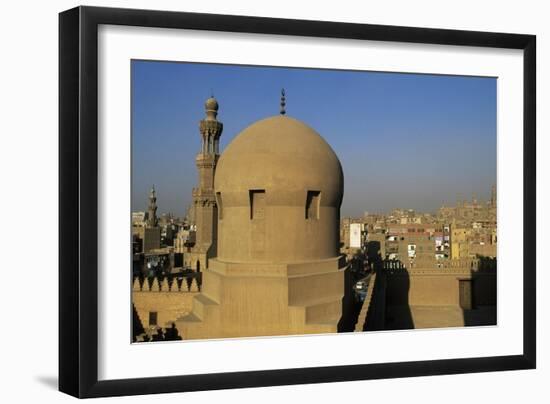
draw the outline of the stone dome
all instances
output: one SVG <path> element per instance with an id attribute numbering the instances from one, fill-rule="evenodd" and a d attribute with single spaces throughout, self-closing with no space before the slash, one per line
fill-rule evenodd
<path id="1" fill-rule="evenodd" d="M 234 194 L 257 189 L 265 190 L 271 194 L 270 201 L 275 204 L 290 205 L 303 203 L 307 190 L 322 192 L 321 203 L 324 206 L 340 207 L 343 193 L 343 175 L 340 161 L 328 143 L 314 130 L 302 122 L 291 117 L 279 115 L 258 121 L 245 129 L 228 145 L 218 161 L 215 177 L 215 188 L 217 192 Z"/>
<path id="2" fill-rule="evenodd" d="M 333 259 L 339 255 L 339 212 L 343 194 L 343 175 L 341 165 L 335 153 L 323 138 L 309 126 L 295 119 L 280 115 L 256 122 L 241 132 L 226 148 L 217 163 L 214 181 L 218 213 L 217 259 L 224 262 L 287 262 L 298 262 Z"/>

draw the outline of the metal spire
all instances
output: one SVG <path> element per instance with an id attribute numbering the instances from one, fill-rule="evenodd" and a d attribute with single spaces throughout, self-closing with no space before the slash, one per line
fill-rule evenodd
<path id="1" fill-rule="evenodd" d="M 283 87 L 281 90 L 280 113 L 281 115 L 285 115 L 286 111 L 285 108 L 286 104 L 285 91 Z"/>

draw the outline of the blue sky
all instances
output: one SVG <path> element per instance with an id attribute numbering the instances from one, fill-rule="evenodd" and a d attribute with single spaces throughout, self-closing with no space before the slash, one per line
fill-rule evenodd
<path id="1" fill-rule="evenodd" d="M 154 184 L 157 190 L 159 213 L 170 212 L 182 216 L 191 200 L 191 190 L 198 180 L 194 160 L 200 146 L 198 123 L 204 116 L 204 102 L 213 92 L 220 105 L 218 118 L 225 125 L 220 144 L 222 149 L 241 131 L 255 121 L 279 113 L 280 88 L 286 88 L 287 114 L 308 124 L 323 136 L 339 156 L 344 171 L 345 187 L 341 216 L 360 216 L 365 212 L 387 212 L 394 208 L 410 208 L 426 212 L 434 211 L 443 204 L 453 204 L 458 196 L 469 199 L 474 192 L 480 200 L 488 200 L 492 184 L 496 184 L 496 78 L 285 68 L 144 61 L 132 61 L 132 211 L 146 210 L 148 189 Z"/>

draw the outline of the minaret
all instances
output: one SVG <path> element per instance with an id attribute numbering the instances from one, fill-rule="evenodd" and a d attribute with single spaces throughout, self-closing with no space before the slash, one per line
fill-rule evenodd
<path id="1" fill-rule="evenodd" d="M 491 199 L 490 203 L 492 208 L 496 208 L 497 199 L 496 186 L 497 185 L 493 185 L 492 187 L 491 194 Z"/>
<path id="2" fill-rule="evenodd" d="M 146 223 L 147 227 L 157 227 L 158 223 L 157 215 L 156 194 L 154 186 L 154 184 L 149 195 L 148 216 L 147 221 Z"/>
<path id="3" fill-rule="evenodd" d="M 157 211 L 157 207 L 156 200 L 157 202 L 156 194 L 154 186 L 153 186 L 150 192 L 149 197 L 148 213 L 147 220 L 145 224 L 145 228 L 143 230 L 143 252 L 147 253 L 153 250 L 161 248 L 161 235 L 160 237 L 161 230 L 158 224 Z"/>
<path id="4" fill-rule="evenodd" d="M 215 256 L 217 237 L 217 208 L 214 190 L 214 176 L 217 162 L 219 158 L 219 140 L 223 130 L 223 124 L 217 118 L 219 105 L 215 97 L 210 97 L 205 104 L 205 112 L 206 116 L 199 124 L 199 130 L 201 137 L 201 148 L 196 157 L 196 164 L 198 172 L 198 186 L 193 189 L 194 219 L 196 229 L 195 244 L 191 252 L 190 259 L 187 263 L 192 269 L 199 270 L 206 268 L 208 258 Z"/>

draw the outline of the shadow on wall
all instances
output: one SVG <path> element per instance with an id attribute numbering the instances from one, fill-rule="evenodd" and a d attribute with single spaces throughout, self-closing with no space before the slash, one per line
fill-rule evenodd
<path id="1" fill-rule="evenodd" d="M 133 310 L 132 319 L 132 340 L 133 342 L 137 342 L 137 337 L 145 333 L 145 330 L 140 319 L 136 309 L 133 303 L 132 304 L 132 312 Z"/>
<path id="2" fill-rule="evenodd" d="M 496 325 L 496 259 L 484 257 L 478 257 L 461 276 L 457 275 L 453 266 L 446 268 L 434 269 L 430 268 L 417 273 L 413 270 L 409 271 L 401 261 L 395 260 L 386 260 L 376 263 L 377 269 L 380 275 L 379 280 L 384 279 L 386 283 L 385 297 L 375 291 L 379 298 L 385 298 L 385 322 L 384 329 L 393 330 L 425 328 Z"/>
<path id="3" fill-rule="evenodd" d="M 461 287 L 459 291 L 459 296 L 465 301 L 460 304 L 463 311 L 463 320 L 465 326 L 479 326 L 496 325 L 497 321 L 496 305 L 497 303 L 497 265 L 496 258 L 478 256 L 477 268 L 470 268 L 471 281 L 469 286 L 467 280 Z"/>
<path id="4" fill-rule="evenodd" d="M 415 328 L 409 300 L 410 292 L 410 276 L 408 272 L 404 267 L 401 261 L 388 261 L 380 260 L 377 264 L 377 270 L 380 277 L 384 279 L 386 288 L 385 295 L 386 300 L 385 305 L 385 322 L 384 329 L 389 330 L 411 329 Z"/>
<path id="5" fill-rule="evenodd" d="M 361 329 L 364 331 L 377 331 L 386 329 L 386 303 L 387 281 L 386 275 L 383 269 L 383 261 L 382 257 L 385 253 L 382 251 L 380 241 L 369 241 L 367 245 L 367 256 L 369 271 L 372 275 L 369 280 L 365 304 L 369 306 L 362 308 L 362 312 L 366 312 L 366 317 L 363 324 L 359 324 L 357 329 Z"/>
<path id="6" fill-rule="evenodd" d="M 368 242 L 367 247 L 368 255 L 368 259 L 373 271 L 376 271 L 376 282 L 374 286 L 371 307 L 370 307 L 364 329 L 366 331 L 408 329 L 414 328 L 414 324 L 409 302 L 410 284 L 410 278 L 401 261 L 384 259 L 385 253 L 382 249 L 380 241 L 373 240 Z"/>
<path id="7" fill-rule="evenodd" d="M 357 302 L 354 296 L 354 292 L 353 287 L 356 281 L 354 273 L 347 268 L 344 275 L 344 296 L 342 299 L 342 316 L 337 326 L 338 333 L 345 332 L 353 332 L 355 329 L 355 325 L 361 308 L 361 304 Z"/>

